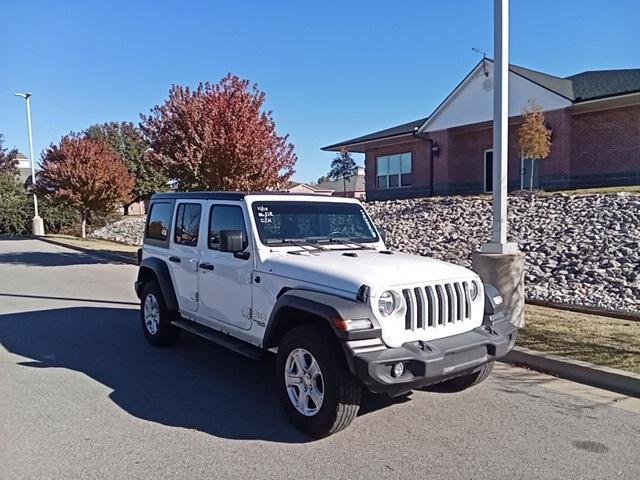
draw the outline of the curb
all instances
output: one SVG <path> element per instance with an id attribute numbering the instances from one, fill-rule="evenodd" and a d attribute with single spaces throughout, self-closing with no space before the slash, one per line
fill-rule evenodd
<path id="1" fill-rule="evenodd" d="M 133 265 L 137 265 L 137 260 L 128 256 L 105 252 L 100 250 L 86 248 L 70 244 L 57 240 L 45 237 L 31 237 L 43 242 L 66 248 L 105 259 Z"/>
<path id="2" fill-rule="evenodd" d="M 604 316 L 621 319 L 635 321 L 640 321 L 640 314 L 629 312 L 609 310 L 570 304 L 534 299 L 528 299 L 524 300 L 526 304 L 551 308 L 565 310 L 580 313 Z"/>
<path id="3" fill-rule="evenodd" d="M 587 362 L 569 359 L 565 357 L 541 352 L 523 347 L 514 347 L 512 351 L 498 361 L 524 366 L 534 370 L 555 375 L 570 380 L 634 397 L 640 398 L 640 375 L 625 371 L 597 365 Z"/>

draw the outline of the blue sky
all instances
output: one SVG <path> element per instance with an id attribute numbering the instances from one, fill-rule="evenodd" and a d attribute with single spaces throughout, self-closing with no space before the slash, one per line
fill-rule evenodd
<path id="1" fill-rule="evenodd" d="M 5 137 L 5 146 L 28 152 L 24 101 L 12 95 L 18 91 L 31 91 L 35 150 L 38 159 L 42 150 L 68 132 L 81 130 L 94 123 L 115 120 L 139 121 L 139 115 L 165 99 L 171 84 L 195 85 L 200 81 L 217 81 L 229 71 L 252 81 L 265 91 L 280 133 L 289 133 L 299 158 L 295 179 L 310 182 L 326 172 L 333 154 L 319 151 L 322 146 L 428 115 L 480 59 L 473 46 L 492 53 L 492 0 L 406 1 L 287 1 L 121 1 L 97 2 L 4 0 L 0 33 L 0 131 Z M 640 0 L 597 1 L 593 0 L 511 0 L 511 63 L 563 76 L 591 69 L 640 68 Z"/>

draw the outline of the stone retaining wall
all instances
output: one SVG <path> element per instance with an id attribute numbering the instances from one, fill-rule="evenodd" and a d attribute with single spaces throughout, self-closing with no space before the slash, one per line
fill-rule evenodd
<path id="1" fill-rule="evenodd" d="M 526 257 L 525 289 L 528 298 L 620 311 L 640 312 L 640 196 L 622 193 L 607 195 L 559 195 L 547 196 L 513 195 L 509 197 L 509 239 L 518 242 Z M 468 197 L 444 197 L 367 203 L 367 208 L 377 223 L 384 226 L 387 232 L 387 242 L 391 248 L 411 253 L 431 256 L 467 266 L 471 266 L 471 253 L 490 238 L 490 200 Z"/>
<path id="2" fill-rule="evenodd" d="M 547 196 L 513 195 L 509 196 L 509 237 L 518 242 L 526 257 L 525 287 L 527 298 L 619 311 L 640 313 L 640 195 L 621 193 L 604 195 L 557 195 Z M 490 200 L 471 197 L 444 197 L 373 202 L 367 203 L 367 208 L 376 222 L 385 227 L 390 248 L 411 253 L 431 256 L 470 267 L 471 253 L 490 237 Z M 119 221 L 93 232 L 90 236 L 135 245 L 140 243 L 144 226 L 144 217 L 124 217 Z"/>

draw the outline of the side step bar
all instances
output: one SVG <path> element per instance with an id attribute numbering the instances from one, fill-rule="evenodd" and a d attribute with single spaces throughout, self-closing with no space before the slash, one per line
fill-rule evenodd
<path id="1" fill-rule="evenodd" d="M 262 359 L 263 351 L 259 348 L 205 326 L 189 320 L 183 319 L 172 321 L 172 324 L 186 331 L 204 338 L 210 341 L 244 356 L 256 360 Z"/>

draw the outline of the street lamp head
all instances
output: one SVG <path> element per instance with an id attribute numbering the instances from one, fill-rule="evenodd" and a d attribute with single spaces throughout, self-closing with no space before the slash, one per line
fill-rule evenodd
<path id="1" fill-rule="evenodd" d="M 17 92 L 19 93 L 15 93 L 15 95 L 23 98 L 28 99 L 32 94 L 28 92 L 23 93 Z"/>

